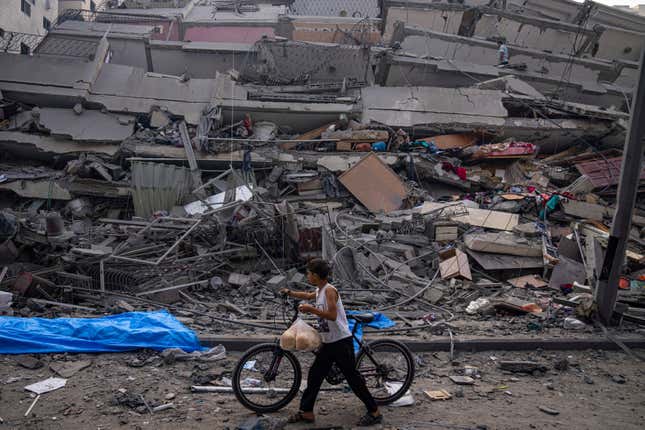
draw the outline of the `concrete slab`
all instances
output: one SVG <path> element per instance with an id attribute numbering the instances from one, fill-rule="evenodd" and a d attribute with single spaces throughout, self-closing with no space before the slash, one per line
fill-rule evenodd
<path id="1" fill-rule="evenodd" d="M 521 256 L 538 257 L 542 257 L 542 243 L 537 241 L 533 242 L 510 233 L 504 232 L 498 233 L 470 234 L 464 236 L 464 243 L 469 249 L 480 252 Z"/>
<path id="2" fill-rule="evenodd" d="M 112 142 L 119 143 L 133 134 L 134 130 L 135 116 L 120 114 L 119 115 L 106 113 L 96 110 L 84 110 L 79 116 L 72 109 L 47 108 L 40 108 L 40 123 L 45 127 L 51 131 L 52 135 L 70 138 L 75 141 L 98 142 Z"/>

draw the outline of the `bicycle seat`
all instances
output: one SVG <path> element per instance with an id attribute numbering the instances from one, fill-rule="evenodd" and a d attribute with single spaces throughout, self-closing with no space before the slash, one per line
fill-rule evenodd
<path id="1" fill-rule="evenodd" d="M 350 318 L 362 323 L 368 323 L 372 322 L 375 318 L 375 315 L 372 313 L 364 313 L 362 314 L 356 314 L 348 315 L 349 317 Z"/>

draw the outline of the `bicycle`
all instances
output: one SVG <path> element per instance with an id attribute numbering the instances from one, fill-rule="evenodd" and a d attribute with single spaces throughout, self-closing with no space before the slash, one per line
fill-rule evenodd
<path id="1" fill-rule="evenodd" d="M 281 349 L 278 337 L 274 342 L 259 344 L 247 350 L 236 365 L 232 379 L 232 385 L 235 396 L 243 406 L 257 413 L 265 413 L 276 412 L 290 403 L 299 392 L 302 378 L 301 364 L 293 352 Z M 395 340 L 378 340 L 367 343 L 355 336 L 359 323 L 368 324 L 375 318 L 375 314 L 365 314 L 347 314 L 348 319 L 355 320 L 352 336 L 359 346 L 356 362 L 357 368 L 363 377 L 373 397 L 379 405 L 391 404 L 405 395 L 413 382 L 415 370 L 415 364 L 412 354 L 404 344 Z M 330 385 L 338 385 L 345 380 L 338 367 L 334 366 L 325 379 Z M 287 327 L 294 323 L 298 317 L 298 301 L 293 301 L 294 315 Z M 283 307 L 283 316 L 286 311 L 289 299 L 284 296 Z"/>

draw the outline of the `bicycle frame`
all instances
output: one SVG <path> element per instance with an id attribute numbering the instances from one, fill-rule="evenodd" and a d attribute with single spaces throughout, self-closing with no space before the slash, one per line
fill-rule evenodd
<path id="1" fill-rule="evenodd" d="M 352 338 L 359 344 L 359 352 L 364 351 L 366 355 L 375 367 L 373 368 L 364 369 L 361 374 L 369 376 L 377 376 L 382 367 L 374 358 L 368 344 L 357 337 L 356 333 L 358 329 L 359 322 L 354 319 L 355 323 L 352 333 Z M 275 352 L 270 366 L 263 376 L 266 382 L 273 382 L 277 376 L 278 370 L 284 355 L 282 349 L 279 344 L 279 339 L 275 339 Z M 291 320 L 292 325 L 297 319 L 299 315 L 299 309 L 298 311 L 299 301 L 294 301 L 292 306 L 294 311 L 294 315 Z M 285 297 L 285 306 L 287 301 Z M 351 315 L 347 316 L 352 319 Z"/>
<path id="2" fill-rule="evenodd" d="M 263 376 L 266 382 L 270 382 L 274 381 L 277 376 L 278 370 L 281 362 L 284 355 L 283 350 L 280 346 L 279 339 L 276 339 L 274 343 L 275 343 L 275 352 L 271 364 L 268 369 Z M 291 324 L 293 324 L 297 320 L 299 313 L 298 307 L 299 303 L 296 301 L 293 302 L 294 316 L 292 317 Z M 285 295 L 285 306 L 288 301 Z"/>

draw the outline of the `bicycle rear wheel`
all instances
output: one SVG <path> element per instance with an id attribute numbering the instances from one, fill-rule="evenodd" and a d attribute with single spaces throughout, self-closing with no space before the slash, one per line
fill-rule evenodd
<path id="1" fill-rule="evenodd" d="M 409 389 L 414 379 L 415 367 L 413 356 L 407 347 L 398 341 L 390 340 L 378 340 L 370 343 L 360 351 L 357 360 L 357 368 L 365 380 L 368 389 L 378 405 L 387 405 L 401 398 Z"/>
<path id="2" fill-rule="evenodd" d="M 293 353 L 281 349 L 278 344 L 267 343 L 254 346 L 247 351 L 238 362 L 233 373 L 232 384 L 234 393 L 239 402 L 245 407 L 257 413 L 267 413 L 277 411 L 289 404 L 297 394 L 300 387 L 302 375 L 300 364 Z"/>

